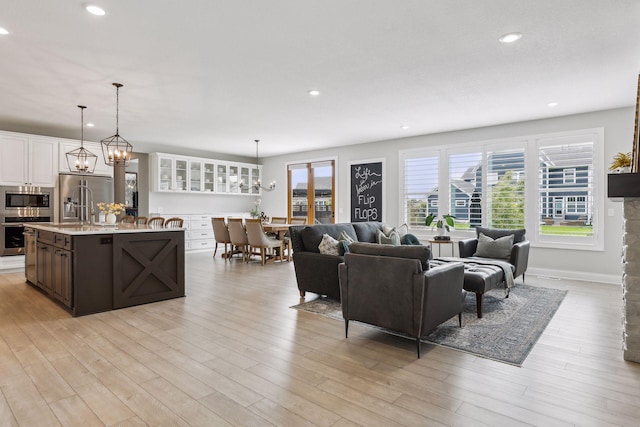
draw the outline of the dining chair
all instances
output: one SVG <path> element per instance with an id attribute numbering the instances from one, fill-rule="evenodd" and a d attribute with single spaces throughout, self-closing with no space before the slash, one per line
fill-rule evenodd
<path id="1" fill-rule="evenodd" d="M 146 225 L 148 221 L 147 217 L 145 216 L 139 216 L 135 218 L 135 224 L 138 225 Z"/>
<path id="2" fill-rule="evenodd" d="M 231 244 L 238 248 L 242 254 L 242 260 L 248 259 L 249 255 L 249 244 L 247 234 L 243 222 L 243 218 L 228 218 L 228 227 Z"/>
<path id="3" fill-rule="evenodd" d="M 135 217 L 131 215 L 126 215 L 122 217 L 120 221 L 121 224 L 135 224 Z"/>
<path id="4" fill-rule="evenodd" d="M 285 217 L 272 217 L 270 222 L 274 224 L 286 224 L 287 222 L 287 218 Z"/>
<path id="5" fill-rule="evenodd" d="M 267 259 L 276 257 L 274 250 L 279 249 L 278 256 L 281 262 L 283 258 L 283 241 L 271 238 L 267 236 L 262 227 L 262 223 L 260 219 L 246 219 L 246 231 L 248 239 L 248 243 L 251 248 L 260 248 L 260 253 L 262 265 L 264 265 Z M 269 257 L 267 252 L 270 249 L 272 253 Z"/>
<path id="6" fill-rule="evenodd" d="M 290 221 L 290 224 L 295 225 L 303 225 L 307 224 L 307 218 L 305 217 L 292 217 Z"/>
<path id="7" fill-rule="evenodd" d="M 226 261 L 230 254 L 227 249 L 227 245 L 231 243 L 230 235 L 229 230 L 224 217 L 213 217 L 211 219 L 216 245 L 213 256 L 214 258 L 217 252 L 218 244 L 224 244 L 224 252 L 222 256 Z"/>
<path id="8" fill-rule="evenodd" d="M 147 225 L 154 227 L 162 227 L 164 224 L 164 218 L 162 217 L 151 217 L 153 218 L 149 218 L 147 222 Z"/>
<path id="9" fill-rule="evenodd" d="M 181 218 L 175 217 L 167 219 L 164 223 L 164 228 L 182 228 L 184 220 Z"/>

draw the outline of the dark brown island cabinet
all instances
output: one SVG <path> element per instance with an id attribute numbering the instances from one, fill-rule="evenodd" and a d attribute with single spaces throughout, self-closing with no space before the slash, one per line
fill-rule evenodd
<path id="1" fill-rule="evenodd" d="M 184 261 L 184 229 L 158 229 L 143 225 L 126 224 L 110 227 L 70 224 L 33 224 L 25 229 L 25 273 L 27 282 L 36 287 L 70 311 L 73 316 L 84 315 L 185 296 Z"/>

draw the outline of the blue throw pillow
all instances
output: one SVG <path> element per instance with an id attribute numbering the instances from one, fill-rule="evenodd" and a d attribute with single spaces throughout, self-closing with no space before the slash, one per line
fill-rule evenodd
<path id="1" fill-rule="evenodd" d="M 419 240 L 415 235 L 408 233 L 403 236 L 402 236 L 400 241 L 402 245 L 421 245 L 420 241 Z"/>

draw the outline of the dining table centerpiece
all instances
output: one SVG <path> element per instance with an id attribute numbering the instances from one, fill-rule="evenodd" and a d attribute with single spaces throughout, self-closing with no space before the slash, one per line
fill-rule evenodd
<path id="1" fill-rule="evenodd" d="M 116 222 L 116 217 L 125 210 L 125 205 L 121 203 L 112 203 L 100 202 L 96 205 L 102 213 L 106 214 L 105 219 L 105 223 L 108 225 L 114 225 Z"/>

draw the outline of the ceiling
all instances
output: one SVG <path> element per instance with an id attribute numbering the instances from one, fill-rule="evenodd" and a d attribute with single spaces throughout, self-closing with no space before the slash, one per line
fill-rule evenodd
<path id="1" fill-rule="evenodd" d="M 640 1 L 632 0 L 284 0 L 94 1 L 108 12 L 103 18 L 87 14 L 80 0 L 50 1 L 0 0 L 0 25 L 11 33 L 0 37 L 0 129 L 80 139 L 80 104 L 86 105 L 85 120 L 96 125 L 85 130 L 85 139 L 97 141 L 115 133 L 116 94 L 112 82 L 120 82 L 120 134 L 132 143 L 136 151 L 200 151 L 247 156 L 255 155 L 255 139 L 260 139 L 260 155 L 265 156 L 550 117 L 635 105 L 637 79 L 640 68 Z M 499 36 L 512 31 L 522 32 L 522 39 L 512 44 L 498 43 Z M 314 98 L 307 93 L 313 88 L 322 92 Z"/>

